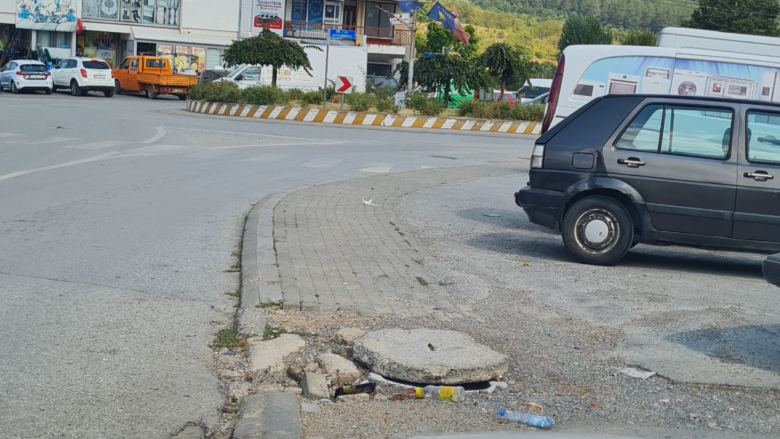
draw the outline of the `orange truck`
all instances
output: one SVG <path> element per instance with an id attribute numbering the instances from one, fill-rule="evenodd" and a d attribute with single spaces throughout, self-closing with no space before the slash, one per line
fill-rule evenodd
<path id="1" fill-rule="evenodd" d="M 198 76 L 174 73 L 169 59 L 155 56 L 128 56 L 114 71 L 116 93 L 129 92 L 145 92 L 148 98 L 154 99 L 161 94 L 169 94 L 178 96 L 180 100 L 186 100 L 191 87 L 198 82 Z"/>

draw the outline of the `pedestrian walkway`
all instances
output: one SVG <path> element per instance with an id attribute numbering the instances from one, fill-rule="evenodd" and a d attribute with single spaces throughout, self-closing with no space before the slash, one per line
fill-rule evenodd
<path id="1" fill-rule="evenodd" d="M 315 186 L 292 193 L 281 200 L 273 212 L 273 235 L 282 293 L 285 308 L 335 306 L 368 314 L 393 314 L 407 318 L 454 311 L 457 304 L 451 304 L 445 288 L 425 268 L 426 254 L 413 238 L 405 233 L 395 214 L 395 208 L 404 196 L 416 191 L 462 181 L 519 172 L 519 168 L 508 165 L 485 165 L 469 167 L 425 170 L 375 176 Z"/>

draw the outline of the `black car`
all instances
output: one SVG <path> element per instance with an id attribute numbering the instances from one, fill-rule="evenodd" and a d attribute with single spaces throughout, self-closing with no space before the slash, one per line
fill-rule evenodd
<path id="1" fill-rule="evenodd" d="M 516 203 L 523 208 L 532 222 L 560 231 L 566 248 L 578 259 L 588 264 L 609 265 L 616 263 L 636 244 L 683 244 L 710 248 L 770 252 L 780 252 L 780 105 L 767 102 L 686 96 L 610 95 L 591 101 L 537 139 L 531 159 L 530 183 L 514 195 Z"/>

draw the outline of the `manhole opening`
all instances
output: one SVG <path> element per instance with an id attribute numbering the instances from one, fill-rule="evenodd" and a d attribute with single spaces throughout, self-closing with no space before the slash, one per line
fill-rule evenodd
<path id="1" fill-rule="evenodd" d="M 450 384 L 445 385 L 447 386 L 454 387 L 459 386 L 463 387 L 467 391 L 475 391 L 486 390 L 490 388 L 491 386 L 490 382 L 487 381 L 483 382 L 472 383 Z M 440 386 L 443 384 L 425 383 L 417 383 L 400 380 L 393 379 L 382 376 L 381 377 L 384 381 L 390 384 L 395 384 L 403 386 L 416 387 L 424 387 L 430 385 Z"/>

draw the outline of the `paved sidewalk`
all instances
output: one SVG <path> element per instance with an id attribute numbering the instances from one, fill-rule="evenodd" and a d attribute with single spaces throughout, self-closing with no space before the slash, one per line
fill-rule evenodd
<path id="1" fill-rule="evenodd" d="M 519 172 L 520 162 L 516 165 L 488 165 L 469 167 L 426 170 L 384 175 L 322 185 L 301 190 L 284 197 L 274 209 L 274 241 L 284 306 L 308 308 L 320 306 L 336 306 L 368 314 L 393 314 L 403 318 L 435 314 L 448 314 L 457 310 L 457 304 L 452 304 L 444 288 L 425 268 L 427 256 L 420 246 L 400 228 L 393 207 L 408 193 L 449 183 Z M 363 200 L 372 201 L 372 205 L 366 205 Z"/>

